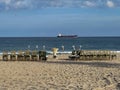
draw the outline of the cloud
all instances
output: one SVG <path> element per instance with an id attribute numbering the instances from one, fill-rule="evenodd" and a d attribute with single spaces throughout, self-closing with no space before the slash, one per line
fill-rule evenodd
<path id="1" fill-rule="evenodd" d="M 106 4 L 107 4 L 108 8 L 109 6 L 110 8 L 115 7 L 115 3 L 114 5 L 113 1 L 110 1 L 108 0 Z"/>
<path id="2" fill-rule="evenodd" d="M 94 2 L 89 1 L 85 1 L 84 4 L 86 7 L 92 7 L 96 6 L 96 3 Z"/>
<path id="3" fill-rule="evenodd" d="M 14 7 L 17 8 L 31 8 L 32 4 L 30 0 L 24 0 L 22 1 L 18 1 L 13 4 L 13 9 Z"/>
<path id="4" fill-rule="evenodd" d="M 94 8 L 101 7 L 106 7 L 111 8 L 116 7 L 120 7 L 120 0 L 0 0 L 0 10 L 14 10 L 19 9 L 17 10 L 22 9 L 29 9 L 36 8 L 40 9 L 40 8 L 55 7 L 69 7 L 67 8 L 72 7 L 77 7 L 81 8 L 85 7 L 89 8 L 94 7 Z"/>

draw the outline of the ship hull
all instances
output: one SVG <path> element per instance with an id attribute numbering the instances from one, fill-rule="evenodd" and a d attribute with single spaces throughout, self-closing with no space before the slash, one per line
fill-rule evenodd
<path id="1" fill-rule="evenodd" d="M 77 38 L 77 35 L 62 35 L 60 36 L 56 36 L 59 38 Z"/>

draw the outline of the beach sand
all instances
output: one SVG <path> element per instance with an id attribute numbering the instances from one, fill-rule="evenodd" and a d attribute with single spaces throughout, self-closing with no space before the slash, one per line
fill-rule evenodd
<path id="1" fill-rule="evenodd" d="M 52 56 L 49 56 L 47 62 L 29 61 L 0 61 L 0 90 L 120 90 L 120 63 L 119 59 L 110 61 L 109 60 L 105 61 L 104 60 L 100 61 L 101 60 L 95 61 L 82 61 L 84 60 L 78 61 L 66 60 L 68 57 L 68 55 L 59 55 L 57 59 L 53 59 Z"/>

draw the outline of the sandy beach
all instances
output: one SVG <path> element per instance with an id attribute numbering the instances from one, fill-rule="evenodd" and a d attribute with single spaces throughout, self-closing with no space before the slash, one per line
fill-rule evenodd
<path id="1" fill-rule="evenodd" d="M 51 59 L 53 58 L 49 56 L 47 62 L 27 61 L 0 61 L 0 90 L 120 90 L 120 62 L 119 60 L 105 61 L 99 61 L 101 60 L 95 61 L 78 61 L 62 60 L 60 59 L 64 59 L 68 56 L 64 55 L 64 57 L 61 55 L 56 59 Z"/>

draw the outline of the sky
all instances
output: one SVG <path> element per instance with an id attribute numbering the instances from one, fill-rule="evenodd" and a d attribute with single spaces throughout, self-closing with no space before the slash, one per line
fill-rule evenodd
<path id="1" fill-rule="evenodd" d="M 91 36 L 89 37 L 96 36 L 120 36 L 120 0 L 0 0 L 0 37 L 54 37 L 58 35 L 59 33 L 67 35 L 70 34 L 75 34 L 81 37 L 86 37 Z"/>

